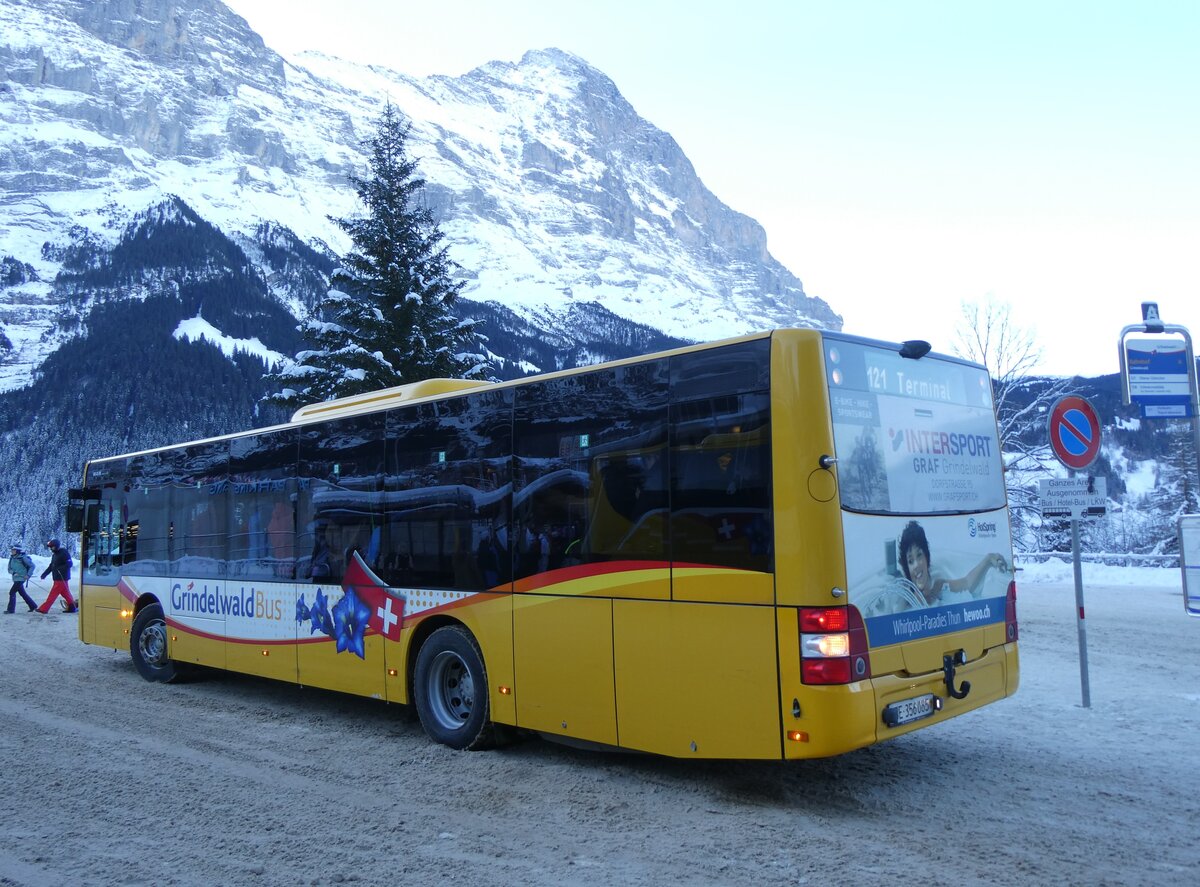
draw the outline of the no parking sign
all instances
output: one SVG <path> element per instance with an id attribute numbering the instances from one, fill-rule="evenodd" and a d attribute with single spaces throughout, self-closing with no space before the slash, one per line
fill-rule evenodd
<path id="1" fill-rule="evenodd" d="M 1096 411 L 1087 399 L 1070 394 L 1058 400 L 1051 411 L 1049 421 L 1049 438 L 1052 449 L 1059 461 L 1069 469 L 1080 470 L 1087 468 L 1095 459 L 1100 449 L 1101 435 L 1100 424 Z"/>
<path id="2" fill-rule="evenodd" d="M 1073 394 L 1059 399 L 1052 408 L 1049 419 L 1049 437 L 1052 450 L 1062 464 L 1073 471 L 1085 469 L 1093 462 L 1099 453 L 1101 438 L 1101 427 L 1096 411 L 1087 399 Z M 1090 708 L 1090 689 L 1088 675 L 1086 633 L 1078 521 L 1079 507 L 1092 505 L 1086 494 L 1092 493 L 1092 478 L 1071 478 L 1057 483 L 1069 484 L 1084 480 L 1082 503 L 1071 502 L 1072 557 L 1074 569 L 1081 680 L 1082 703 L 1085 708 Z M 1044 489 L 1042 503 L 1044 508 L 1048 489 Z M 1043 488 L 1056 481 L 1043 481 Z"/>

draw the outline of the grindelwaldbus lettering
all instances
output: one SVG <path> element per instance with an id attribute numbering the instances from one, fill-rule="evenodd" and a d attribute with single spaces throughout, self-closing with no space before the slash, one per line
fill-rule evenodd
<path id="1" fill-rule="evenodd" d="M 171 589 L 171 608 L 174 613 L 210 616 L 224 615 L 282 621 L 284 617 L 283 601 L 272 599 L 261 590 L 243 587 L 233 592 L 228 592 L 217 586 L 210 588 L 206 583 L 197 588 L 195 582 L 189 582 L 185 588 L 181 583 L 175 583 Z"/>

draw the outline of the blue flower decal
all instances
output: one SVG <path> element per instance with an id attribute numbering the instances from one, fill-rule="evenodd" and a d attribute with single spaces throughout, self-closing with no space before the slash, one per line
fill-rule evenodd
<path id="1" fill-rule="evenodd" d="M 369 607 L 359 597 L 351 587 L 333 609 L 334 636 L 338 653 L 348 650 L 365 660 L 364 637 L 371 611 Z"/>
<path id="2" fill-rule="evenodd" d="M 312 623 L 310 630 L 310 635 L 318 631 L 333 636 L 333 624 L 328 607 L 328 599 L 318 587 L 313 605 L 309 611 Z"/>
<path id="3" fill-rule="evenodd" d="M 329 606 L 329 599 L 321 589 L 317 588 L 313 604 L 308 607 L 302 594 L 296 602 L 296 618 L 299 625 L 310 622 L 310 635 L 320 632 L 335 640 L 337 653 L 349 651 L 365 661 L 365 647 L 364 640 L 372 613 L 372 607 L 359 596 L 352 587 L 347 587 L 343 596 L 334 606 L 331 614 Z"/>

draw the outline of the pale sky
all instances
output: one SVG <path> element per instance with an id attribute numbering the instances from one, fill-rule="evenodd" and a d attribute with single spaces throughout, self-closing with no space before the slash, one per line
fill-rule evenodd
<path id="1" fill-rule="evenodd" d="M 286 55 L 310 48 L 414 75 L 459 75 L 490 60 L 517 61 L 526 50 L 557 47 L 580 56 L 609 76 L 639 114 L 674 137 L 717 198 L 765 226 L 770 252 L 845 319 L 846 332 L 887 339 L 922 338 L 949 352 L 962 299 L 1008 302 L 1018 323 L 1035 328 L 1044 350 L 1043 373 L 1096 375 L 1118 371 L 1117 342 L 1122 326 L 1140 322 L 1140 302 L 1157 300 L 1164 321 L 1185 326 L 1200 340 L 1200 299 L 1196 269 L 1200 253 L 1200 2 L 1073 0 L 811 2 L 807 0 L 613 0 L 585 4 L 562 0 L 448 0 L 422 4 L 380 0 L 225 0 L 275 49 Z"/>

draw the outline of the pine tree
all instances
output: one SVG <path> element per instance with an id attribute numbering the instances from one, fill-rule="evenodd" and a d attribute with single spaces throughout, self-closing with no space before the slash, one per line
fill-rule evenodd
<path id="1" fill-rule="evenodd" d="M 481 376 L 488 364 L 474 346 L 478 338 L 471 322 L 461 320 L 452 309 L 463 284 L 452 279 L 455 266 L 442 242 L 444 237 L 424 202 L 425 180 L 418 175 L 416 161 L 406 151 L 411 126 L 390 103 L 385 108 L 374 137 L 368 141 L 370 176 L 349 178 L 367 212 L 363 218 L 332 218 L 351 238 L 352 250 L 331 276 L 329 291 L 300 328 L 310 348 L 297 354 L 295 360 L 268 379 L 283 389 L 267 401 L 288 408 L 432 378 Z"/>

